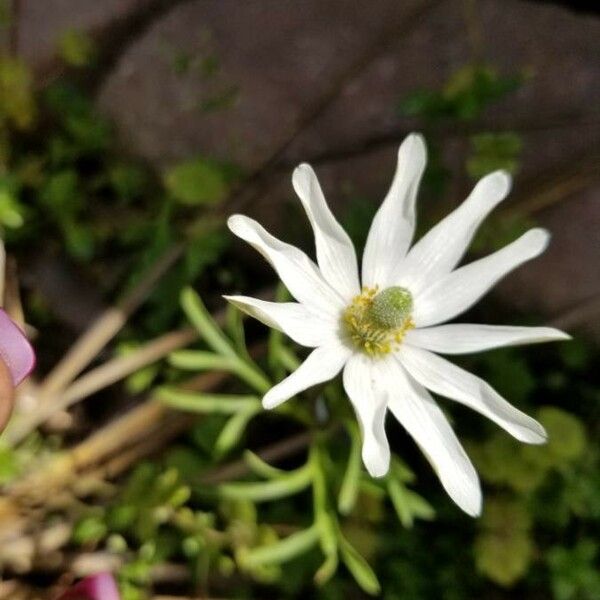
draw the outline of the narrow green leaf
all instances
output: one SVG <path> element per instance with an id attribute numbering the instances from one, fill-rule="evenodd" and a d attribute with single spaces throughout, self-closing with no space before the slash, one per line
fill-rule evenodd
<path id="1" fill-rule="evenodd" d="M 235 373 L 244 381 L 255 390 L 263 395 L 273 386 L 269 380 L 259 367 L 254 362 L 243 360 L 242 358 L 238 358 L 235 365 Z"/>
<path id="2" fill-rule="evenodd" d="M 327 490 L 324 470 L 321 458 L 321 451 L 317 443 L 313 443 L 310 449 L 309 462 L 311 466 L 313 475 L 313 501 L 315 514 L 318 519 L 321 514 L 327 514 L 328 509 L 327 494 Z"/>
<path id="3" fill-rule="evenodd" d="M 239 412 L 233 415 L 226 423 L 219 435 L 215 443 L 215 452 L 216 456 L 220 457 L 224 455 L 229 451 L 239 442 L 248 423 L 261 409 L 260 404 L 258 406 L 245 410 Z"/>
<path id="4" fill-rule="evenodd" d="M 415 475 L 407 465 L 397 457 L 393 457 L 392 459 L 390 471 L 393 476 L 400 481 L 404 483 L 412 483 L 415 479 Z"/>
<path id="5" fill-rule="evenodd" d="M 283 477 L 266 482 L 238 483 L 232 483 L 224 484 L 219 487 L 219 493 L 223 498 L 232 499 L 249 500 L 255 502 L 261 502 L 274 500 L 296 494 L 310 485 L 312 478 L 312 469 L 309 464 Z"/>
<path id="6" fill-rule="evenodd" d="M 338 555 L 336 551 L 335 553 L 328 555 L 325 560 L 315 574 L 314 579 L 315 583 L 320 586 L 325 584 L 336 573 L 339 562 Z"/>
<path id="7" fill-rule="evenodd" d="M 300 366 L 301 362 L 290 348 L 282 344 L 279 354 L 279 359 L 281 363 L 287 371 L 291 372 L 296 370 Z"/>
<path id="8" fill-rule="evenodd" d="M 367 593 L 371 595 L 376 595 L 380 593 L 381 587 L 377 578 L 374 572 L 367 562 L 349 542 L 345 539 L 340 531 L 338 531 L 338 538 L 340 551 L 342 560 L 360 587 Z"/>
<path id="9" fill-rule="evenodd" d="M 199 332 L 207 344 L 216 352 L 224 356 L 237 357 L 236 353 L 229 340 L 224 334 L 206 308 L 199 295 L 192 289 L 188 287 L 182 291 L 181 298 L 182 307 L 189 319 Z"/>
<path id="10" fill-rule="evenodd" d="M 406 497 L 406 489 L 400 482 L 392 478 L 390 478 L 387 483 L 388 492 L 393 505 L 396 511 L 398 517 L 402 525 L 407 528 L 413 527 L 413 515 L 408 501 Z"/>
<path id="11" fill-rule="evenodd" d="M 228 304 L 226 311 L 226 325 L 225 329 L 227 333 L 232 340 L 235 348 L 239 356 L 248 361 L 252 360 L 248 352 L 245 337 L 243 318 L 243 313 L 232 304 Z"/>
<path id="12" fill-rule="evenodd" d="M 341 514 L 346 515 L 351 512 L 355 504 L 358 492 L 361 470 L 361 438 L 359 430 L 356 424 L 348 422 L 347 425 L 347 430 L 350 437 L 351 446 L 346 469 L 338 497 L 338 509 Z"/>
<path id="13" fill-rule="evenodd" d="M 310 453 L 310 465 L 312 466 L 313 480 L 313 509 L 315 517 L 315 522 L 319 530 L 320 542 L 321 549 L 327 558 L 337 555 L 337 523 L 330 509 L 327 485 L 323 462 L 322 452 L 320 446 L 315 443 L 312 447 Z"/>
<path id="14" fill-rule="evenodd" d="M 408 528 L 412 527 L 415 518 L 420 518 L 426 520 L 434 519 L 435 511 L 431 505 L 423 498 L 415 492 L 405 487 L 403 483 L 390 475 L 387 482 L 388 493 L 400 521 L 404 527 Z"/>
<path id="15" fill-rule="evenodd" d="M 267 479 L 274 479 L 288 475 L 287 471 L 271 466 L 256 454 L 249 450 L 244 451 L 244 460 L 252 471 L 256 474 Z"/>
<path id="16" fill-rule="evenodd" d="M 318 528 L 314 525 L 309 528 L 295 533 L 276 543 L 248 551 L 244 558 L 244 564 L 248 567 L 253 568 L 258 566 L 267 564 L 271 565 L 280 564 L 304 553 L 314 546 L 318 542 Z"/>
<path id="17" fill-rule="evenodd" d="M 168 358 L 170 364 L 178 368 L 189 370 L 203 370 L 234 371 L 238 361 L 210 352 L 191 350 L 180 350 L 170 354 Z"/>
<path id="18" fill-rule="evenodd" d="M 174 408 L 195 412 L 204 413 L 233 414 L 237 413 L 241 411 L 259 410 L 261 406 L 260 401 L 256 396 L 246 395 L 208 394 L 196 392 L 191 392 L 165 387 L 157 389 L 157 398 L 163 402 Z"/>
<path id="19" fill-rule="evenodd" d="M 413 516 L 425 520 L 432 520 L 435 516 L 435 509 L 421 496 L 415 492 L 407 489 L 405 492 Z"/>
<path id="20" fill-rule="evenodd" d="M 337 524 L 334 516 L 329 512 L 316 515 L 316 523 L 319 528 L 320 536 L 320 545 L 322 550 L 326 557 L 337 555 L 338 551 Z"/>

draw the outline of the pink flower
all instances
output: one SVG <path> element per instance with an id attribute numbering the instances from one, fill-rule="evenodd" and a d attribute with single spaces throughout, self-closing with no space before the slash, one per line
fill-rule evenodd
<path id="1" fill-rule="evenodd" d="M 27 338 L 23 332 L 4 310 L 0 309 L 0 432 L 3 428 L 11 415 L 14 399 L 14 388 L 33 370 L 36 361 L 34 351 Z"/>
<path id="2" fill-rule="evenodd" d="M 120 597 L 115 580 L 110 573 L 99 573 L 85 578 L 61 595 L 57 600 L 120 600 Z"/>
<path id="3" fill-rule="evenodd" d="M 18 385 L 33 369 L 36 361 L 34 351 L 24 333 L 19 327 L 8 315 L 4 310 L 0 309 L 0 357 L 8 368 L 10 372 L 14 386 Z"/>

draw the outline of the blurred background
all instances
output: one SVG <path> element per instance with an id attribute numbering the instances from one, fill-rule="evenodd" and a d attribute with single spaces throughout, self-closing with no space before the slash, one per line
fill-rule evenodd
<path id="1" fill-rule="evenodd" d="M 37 378 L 21 394 L 14 424 L 0 440 L 0 478 L 6 503 L 0 507 L 0 598 L 49 598 L 77 576 L 103 569 L 118 571 L 124 598 L 362 598 L 369 591 L 388 599 L 554 598 L 558 600 L 600 600 L 600 481 L 598 344 L 600 333 L 600 11 L 584 3 L 501 0 L 296 0 L 1 0 L 0 11 L 0 225 L 10 259 L 7 281 L 13 314 L 23 312 L 38 352 Z M 521 448 L 479 418 L 459 412 L 456 426 L 482 477 L 487 507 L 481 520 L 468 519 L 444 496 L 426 462 L 392 424 L 398 451 L 418 476 L 414 486 L 429 508 L 403 509 L 377 493 L 366 493 L 345 526 L 348 536 L 379 577 L 379 593 L 347 564 L 318 589 L 311 580 L 320 559 L 308 554 L 268 572 L 245 571 L 231 548 L 208 552 L 186 525 L 163 515 L 176 510 L 209 511 L 193 492 L 198 471 L 213 483 L 221 482 L 242 451 L 303 434 L 288 424 L 275 433 L 268 422 L 241 429 L 218 457 L 211 447 L 223 422 L 173 414 L 146 401 L 156 385 L 181 381 L 177 366 L 163 357 L 192 341 L 179 300 L 182 288 L 192 285 L 215 315 L 223 310 L 222 292 L 273 293 L 275 276 L 254 252 L 233 241 L 222 224 L 231 212 L 249 213 L 276 235 L 312 252 L 310 231 L 291 187 L 291 171 L 300 161 L 312 163 L 334 211 L 360 247 L 393 174 L 399 142 L 411 131 L 421 131 L 428 141 L 429 163 L 418 204 L 421 233 L 464 199 L 478 177 L 501 167 L 514 175 L 513 193 L 477 235 L 472 256 L 493 251 L 536 223 L 551 230 L 553 240 L 545 255 L 515 271 L 468 317 L 494 323 L 552 324 L 576 336 L 569 344 L 493 352 L 463 361 L 521 408 L 540 417 L 552 435 L 545 450 Z M 272 526 L 278 534 L 289 533 L 307 510 L 302 495 L 273 508 L 229 507 L 218 516 L 223 528 Z M 64 456 L 81 460 L 64 478 L 47 482 L 48 462 Z M 87 352 L 68 349 L 99 317 L 104 318 Z M 261 344 L 265 329 L 249 323 L 248 340 Z M 61 490 L 54 502 L 47 501 L 54 484 Z M 97 370 L 91 378 L 80 374 L 89 364 Z M 297 465 L 285 452 L 280 467 Z M 202 380 L 198 387 L 215 387 L 222 382 Z"/>

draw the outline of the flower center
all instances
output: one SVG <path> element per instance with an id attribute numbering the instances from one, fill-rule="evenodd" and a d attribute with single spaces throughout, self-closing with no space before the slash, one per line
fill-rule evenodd
<path id="1" fill-rule="evenodd" d="M 344 311 L 342 315 L 342 320 L 345 331 L 353 344 L 360 350 L 371 356 L 381 356 L 389 353 L 397 348 L 407 331 L 414 327 L 411 315 L 413 305 L 411 293 L 404 287 L 393 286 L 379 292 L 378 287 L 370 288 L 364 287 L 360 295 L 354 297 L 351 303 Z"/>

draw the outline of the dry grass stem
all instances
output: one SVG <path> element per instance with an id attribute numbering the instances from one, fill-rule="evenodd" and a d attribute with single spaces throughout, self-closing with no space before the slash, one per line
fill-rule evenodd
<path id="1" fill-rule="evenodd" d="M 167 356 L 170 352 L 187 345 L 197 337 L 197 332 L 190 328 L 168 333 L 148 343 L 127 355 L 114 358 L 99 366 L 82 376 L 63 392 L 47 400 L 32 413 L 22 415 L 5 434 L 6 441 L 13 446 L 19 443 L 30 433 L 58 412 L 62 411 L 100 390 Z"/>
<path id="2" fill-rule="evenodd" d="M 120 330 L 124 325 L 129 317 L 147 297 L 157 282 L 181 255 L 182 247 L 176 246 L 165 253 L 153 266 L 141 281 L 115 306 L 110 308 L 94 322 L 72 347 L 46 378 L 40 387 L 40 399 L 53 397 L 58 392 L 70 384 L 89 364 L 106 345 Z"/>

